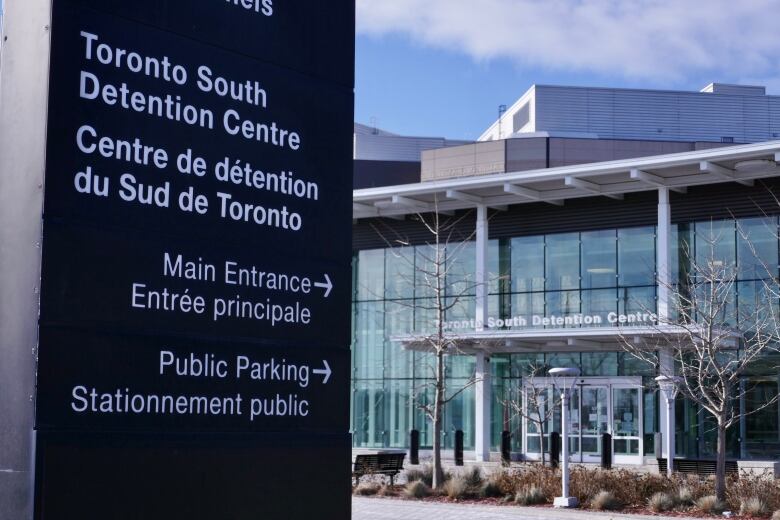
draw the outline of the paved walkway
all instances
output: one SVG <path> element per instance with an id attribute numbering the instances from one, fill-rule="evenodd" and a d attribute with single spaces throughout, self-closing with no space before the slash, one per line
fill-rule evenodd
<path id="1" fill-rule="evenodd" d="M 459 504 L 447 504 L 390 499 L 353 497 L 353 520 L 607 520 L 611 519 L 628 520 L 680 520 L 669 517 L 638 515 L 626 515 L 614 513 L 599 513 L 586 511 L 551 509 L 553 508 L 532 508 L 512 506 L 486 506 Z"/>

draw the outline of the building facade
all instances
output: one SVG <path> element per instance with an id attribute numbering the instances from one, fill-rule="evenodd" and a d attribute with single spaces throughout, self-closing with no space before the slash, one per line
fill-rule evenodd
<path id="1" fill-rule="evenodd" d="M 510 432 L 514 457 L 533 459 L 539 456 L 539 440 L 533 424 L 516 411 L 529 384 L 547 384 L 546 369 L 558 366 L 577 366 L 581 372 L 572 404 L 573 460 L 598 461 L 601 433 L 611 432 L 616 463 L 641 464 L 655 455 L 654 435 L 673 423 L 677 456 L 704 459 L 714 455 L 716 436 L 705 413 L 684 399 L 678 399 L 674 416 L 666 417 L 653 382 L 660 368 L 639 361 L 621 349 L 621 338 L 630 333 L 638 341 L 654 336 L 653 322 L 673 308 L 669 289 L 692 260 L 708 253 L 738 269 L 730 326 L 740 327 L 738 308 L 749 308 L 762 298 L 763 281 L 778 273 L 780 203 L 776 201 L 780 141 L 733 146 L 719 141 L 630 139 L 617 136 L 561 137 L 534 135 L 423 152 L 420 181 L 358 189 L 354 191 L 353 338 L 352 430 L 355 448 L 407 448 L 410 429 L 420 430 L 422 447 L 431 446 L 431 427 L 420 406 L 431 400 L 431 354 L 415 340 L 437 325 L 430 308 L 434 294 L 424 274 L 432 258 L 431 233 L 415 216 L 438 214 L 447 225 L 445 301 L 451 303 L 443 325 L 459 342 L 458 354 L 447 357 L 448 387 L 454 396 L 444 412 L 444 446 L 452 449 L 456 430 L 464 431 L 464 445 L 479 461 L 497 457 L 503 431 Z M 731 458 L 771 460 L 780 456 L 780 409 L 776 406 L 748 416 L 729 435 Z M 740 409 L 747 412 L 778 395 L 778 372 L 768 362 L 744 377 L 751 390 L 739 401 Z M 551 414 L 547 431 L 560 431 L 560 414 Z M 556 150 L 569 146 L 580 151 L 556 161 Z M 672 362 L 660 351 L 658 364 Z"/>

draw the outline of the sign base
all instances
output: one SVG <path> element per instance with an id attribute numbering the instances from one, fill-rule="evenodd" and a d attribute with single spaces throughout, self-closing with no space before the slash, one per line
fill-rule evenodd
<path id="1" fill-rule="evenodd" d="M 37 436 L 38 453 L 35 520 L 103 519 L 122 520 L 169 520 L 175 518 L 194 520 L 233 519 L 308 520 L 326 515 L 329 520 L 349 520 L 351 511 L 349 482 L 350 461 L 342 455 L 349 452 L 350 435 L 273 434 L 179 435 L 108 433 L 57 433 L 39 432 Z"/>

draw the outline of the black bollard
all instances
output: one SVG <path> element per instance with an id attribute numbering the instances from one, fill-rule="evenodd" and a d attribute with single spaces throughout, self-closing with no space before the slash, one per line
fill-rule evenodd
<path id="1" fill-rule="evenodd" d="M 455 466 L 464 466 L 464 432 L 461 430 L 457 430 L 455 433 Z"/>
<path id="2" fill-rule="evenodd" d="M 501 459 L 503 464 L 508 466 L 511 461 L 511 433 L 508 431 L 503 431 L 501 438 Z"/>
<path id="3" fill-rule="evenodd" d="M 612 436 L 608 433 L 604 433 L 601 437 L 601 467 L 608 470 L 612 468 Z"/>
<path id="4" fill-rule="evenodd" d="M 410 431 L 410 463 L 413 465 L 419 465 L 419 454 L 420 436 L 420 431 L 415 429 Z"/>
<path id="5" fill-rule="evenodd" d="M 558 468 L 560 463 L 561 441 L 559 432 L 552 432 L 549 437 L 550 441 L 550 460 L 552 468 Z"/>

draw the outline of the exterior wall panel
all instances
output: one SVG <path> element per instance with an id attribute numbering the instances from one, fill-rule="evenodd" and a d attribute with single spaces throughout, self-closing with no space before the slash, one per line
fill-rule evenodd
<path id="1" fill-rule="evenodd" d="M 556 133 L 593 133 L 604 139 L 676 140 L 687 141 L 719 141 L 724 137 L 733 138 L 734 142 L 759 142 L 777 138 L 780 133 L 780 97 L 759 95 L 760 89 L 720 88 L 713 93 L 544 86 L 536 86 L 535 130 Z"/>

